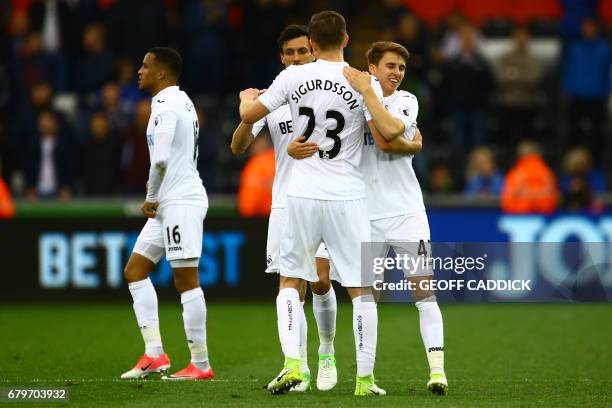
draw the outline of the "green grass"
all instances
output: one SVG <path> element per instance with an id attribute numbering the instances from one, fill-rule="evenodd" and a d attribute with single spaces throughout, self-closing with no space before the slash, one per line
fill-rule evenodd
<path id="1" fill-rule="evenodd" d="M 520 406 L 599 407 L 612 406 L 612 306 L 603 304 L 537 305 L 441 305 L 445 322 L 446 370 L 451 390 L 447 397 L 432 396 L 425 388 L 428 371 L 418 327 L 418 315 L 413 305 L 379 305 L 379 336 L 376 369 L 377 383 L 388 391 L 387 397 L 360 399 L 352 396 L 355 374 L 354 353 L 349 304 L 340 304 L 336 345 L 340 384 L 332 391 L 271 396 L 261 388 L 281 369 L 282 357 L 277 336 L 274 304 L 209 304 L 208 334 L 211 359 L 217 378 L 211 382 L 185 383 L 164 383 L 157 379 L 134 382 L 119 381 L 118 376 L 133 365 L 142 353 L 142 343 L 128 298 L 124 305 L 0 306 L 0 387 L 67 387 L 70 391 L 70 406 L 276 406 L 316 406 L 511 407 Z M 174 369 L 184 368 L 189 358 L 183 331 L 180 304 L 160 306 L 160 317 L 165 350 L 171 357 Z M 310 306 L 308 304 L 310 368 L 315 376 L 318 340 Z"/>

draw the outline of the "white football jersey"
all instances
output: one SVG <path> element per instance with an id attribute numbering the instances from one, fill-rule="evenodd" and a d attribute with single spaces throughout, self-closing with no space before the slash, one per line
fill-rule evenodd
<path id="1" fill-rule="evenodd" d="M 197 114 L 194 105 L 186 93 L 180 90 L 178 86 L 172 86 L 164 89 L 154 96 L 152 100 L 151 113 L 147 128 L 147 140 L 151 162 L 156 148 L 156 135 L 173 135 L 170 148 L 166 172 L 158 192 L 158 200 L 160 207 L 174 201 L 208 207 L 207 195 L 197 169 L 197 146 L 199 126 Z M 157 148 L 161 148 L 159 142 Z"/>
<path id="2" fill-rule="evenodd" d="M 287 154 L 287 145 L 293 138 L 293 125 L 291 111 L 289 105 L 285 104 L 254 124 L 252 130 L 252 134 L 256 137 L 266 124 L 267 126 L 273 143 L 275 154 L 275 176 L 273 184 L 271 208 L 284 208 L 288 182 L 291 175 L 294 160 Z"/>
<path id="3" fill-rule="evenodd" d="M 364 138 L 364 155 L 361 167 L 366 182 L 367 190 L 366 201 L 370 220 L 374 220 L 419 212 L 425 210 L 421 189 L 412 166 L 413 155 L 400 155 L 384 153 L 376 146 L 373 138 L 367 126 Z M 415 96 L 407 92 L 400 90 L 387 97 L 382 97 L 382 102 L 393 116 L 403 121 L 406 130 L 402 136 L 410 140 L 414 139 L 417 126 L 416 121 L 418 114 L 418 102 Z"/>
<path id="4" fill-rule="evenodd" d="M 266 92 L 258 98 L 271 113 L 288 102 L 291 110 L 294 135 L 304 135 L 308 140 L 318 144 L 319 152 L 311 157 L 294 162 L 290 180 L 287 190 L 287 195 L 306 198 L 325 200 L 351 200 L 363 198 L 365 194 L 365 187 L 359 167 L 361 159 L 363 130 L 365 122 L 371 118 L 360 93 L 353 89 L 343 75 L 343 69 L 348 63 L 320 60 L 308 64 L 288 67 L 280 73 Z"/>

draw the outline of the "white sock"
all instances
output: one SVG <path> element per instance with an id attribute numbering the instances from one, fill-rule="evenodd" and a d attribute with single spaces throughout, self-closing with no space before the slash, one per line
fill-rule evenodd
<path id="1" fill-rule="evenodd" d="M 300 336 L 301 316 L 303 313 L 302 305 L 299 298 L 299 294 L 297 290 L 293 288 L 284 288 L 280 290 L 276 300 L 279 338 L 281 343 L 282 350 L 286 358 L 300 359 Z"/>
<path id="2" fill-rule="evenodd" d="M 336 328 L 336 324 L 337 304 L 335 292 L 332 286 L 326 294 L 322 295 L 313 294 L 313 311 L 317 325 L 320 340 L 319 355 L 326 354 L 335 354 L 334 343 Z"/>
<path id="3" fill-rule="evenodd" d="M 147 278 L 143 280 L 129 283 L 128 287 L 133 299 L 133 307 L 137 320 L 145 345 L 145 353 L 152 357 L 157 357 L 163 354 L 162 342 L 159 328 L 158 307 L 157 295 L 150 279 Z"/>
<path id="4" fill-rule="evenodd" d="M 206 317 L 207 311 L 203 292 L 201 286 L 181 293 L 181 302 L 183 306 L 183 316 L 184 326 L 189 348 L 191 352 L 191 362 L 198 368 L 202 370 L 208 370 L 210 366 L 208 359 L 208 355 L 206 339 Z"/>
<path id="5" fill-rule="evenodd" d="M 353 327 L 356 349 L 357 376 L 364 377 L 373 374 L 376 353 L 377 339 L 377 325 L 378 321 L 377 310 L 377 306 L 372 295 L 364 295 L 352 299 L 353 307 Z"/>
<path id="6" fill-rule="evenodd" d="M 307 349 L 307 333 L 308 327 L 307 320 L 305 315 L 304 306 L 305 302 L 301 302 L 302 307 L 301 310 L 300 340 L 300 351 L 301 369 L 302 373 L 310 373 L 308 366 Z"/>
<path id="7" fill-rule="evenodd" d="M 440 309 L 437 303 L 435 295 L 414 303 L 419 312 L 420 328 L 422 338 L 425 348 L 431 373 L 440 372 L 444 372 L 444 353 L 443 330 L 443 321 Z"/>

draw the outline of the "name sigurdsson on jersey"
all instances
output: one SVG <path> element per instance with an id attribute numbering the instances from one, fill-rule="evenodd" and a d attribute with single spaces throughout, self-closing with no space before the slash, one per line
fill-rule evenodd
<path id="1" fill-rule="evenodd" d="M 328 91 L 340 95 L 344 99 L 351 110 L 358 108 L 359 104 L 352 91 L 345 86 L 337 82 L 333 82 L 329 80 L 313 79 L 299 85 L 296 91 L 291 94 L 291 99 L 297 104 L 301 98 L 309 92 L 316 90 Z"/>

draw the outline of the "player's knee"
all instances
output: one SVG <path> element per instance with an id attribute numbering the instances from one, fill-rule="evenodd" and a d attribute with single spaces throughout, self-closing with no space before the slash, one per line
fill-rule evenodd
<path id="1" fill-rule="evenodd" d="M 149 274 L 132 265 L 133 264 L 128 263 L 123 270 L 123 274 L 126 281 L 128 283 L 136 282 L 147 278 Z"/>
<path id="2" fill-rule="evenodd" d="M 184 268 L 173 268 L 174 276 L 174 283 L 176 290 L 180 293 L 199 287 L 199 280 L 198 271 L 197 267 L 188 267 Z"/>
<path id="3" fill-rule="evenodd" d="M 311 283 L 311 288 L 313 292 L 314 293 L 318 295 L 323 295 L 329 292 L 329 291 L 331 287 L 331 283 L 329 279 L 324 277 L 317 282 L 315 282 Z"/>

